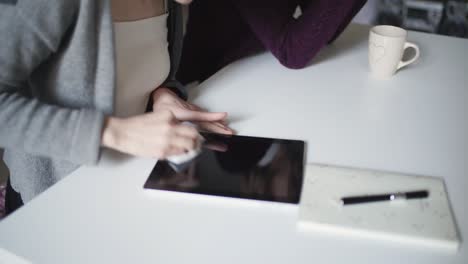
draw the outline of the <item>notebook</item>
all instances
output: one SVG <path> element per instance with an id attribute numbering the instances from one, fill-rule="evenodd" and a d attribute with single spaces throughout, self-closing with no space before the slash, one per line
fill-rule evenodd
<path id="1" fill-rule="evenodd" d="M 328 232 L 343 235 L 357 236 L 368 239 L 382 239 L 399 243 L 409 243 L 422 246 L 435 247 L 445 250 L 456 251 L 459 246 L 460 240 L 450 205 L 443 179 L 437 178 L 367 170 L 318 165 L 306 165 L 304 184 L 300 200 L 298 226 L 300 230 L 319 232 Z M 418 190 L 423 190 L 429 191 L 429 197 L 421 199 L 411 199 L 399 201 L 385 201 L 347 205 L 342 205 L 341 197 L 382 194 Z"/>

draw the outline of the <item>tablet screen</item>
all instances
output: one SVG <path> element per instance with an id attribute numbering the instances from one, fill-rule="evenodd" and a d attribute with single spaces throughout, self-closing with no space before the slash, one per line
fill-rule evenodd
<path id="1" fill-rule="evenodd" d="M 158 161 L 143 188 L 180 192 L 269 201 L 291 203 L 298 203 L 302 187 L 304 164 L 304 153 L 305 145 L 303 141 L 240 136 L 225 136 L 216 134 L 202 133 L 205 140 L 201 152 L 194 158 L 181 164 L 175 164 L 166 160 Z"/>

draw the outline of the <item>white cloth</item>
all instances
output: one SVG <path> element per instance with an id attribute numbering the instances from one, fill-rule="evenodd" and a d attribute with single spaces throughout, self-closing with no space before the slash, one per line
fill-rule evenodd
<path id="1" fill-rule="evenodd" d="M 117 75 L 115 109 L 115 115 L 119 117 L 127 117 L 144 113 L 149 98 L 152 91 L 163 83 L 169 74 L 170 68 L 170 61 L 167 38 L 167 14 L 155 17 L 129 22 L 114 22 L 114 28 L 116 52 L 116 67 Z"/>

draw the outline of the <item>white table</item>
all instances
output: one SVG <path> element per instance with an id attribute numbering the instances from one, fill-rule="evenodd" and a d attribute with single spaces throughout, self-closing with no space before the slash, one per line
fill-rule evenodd
<path id="1" fill-rule="evenodd" d="M 302 70 L 286 70 L 270 54 L 263 54 L 234 63 L 203 83 L 193 94 L 196 102 L 212 110 L 228 111 L 231 115 L 232 125 L 240 134 L 300 139 L 308 141 L 308 161 L 313 162 L 444 177 L 462 240 L 468 238 L 468 118 L 468 41 L 464 40 L 411 32 L 410 39 L 420 44 L 423 56 L 418 63 L 400 72 L 390 81 L 377 81 L 369 77 L 367 63 L 367 27 L 352 25 L 338 41 L 322 53 L 312 66 Z M 227 201 L 221 198 L 175 197 L 142 191 L 142 186 L 154 164 L 153 160 L 122 157 L 106 152 L 100 166 L 81 168 L 0 223 L 0 246 L 37 263 L 315 263 L 468 263 L 468 245 L 464 242 L 456 254 L 376 240 L 357 240 L 320 233 L 301 233 L 296 230 L 297 206 L 275 206 L 257 202 Z"/>

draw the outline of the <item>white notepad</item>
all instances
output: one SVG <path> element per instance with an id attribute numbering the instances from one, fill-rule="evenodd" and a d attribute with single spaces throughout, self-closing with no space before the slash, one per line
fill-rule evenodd
<path id="1" fill-rule="evenodd" d="M 354 169 L 317 165 L 307 165 L 305 175 L 303 188 L 300 201 L 298 227 L 302 230 L 308 230 L 338 233 L 365 237 L 369 239 L 381 239 L 390 240 L 401 243 L 411 243 L 423 246 L 437 247 L 453 251 L 458 249 L 460 241 L 458 233 L 452 213 L 443 180 L 438 178 L 417 176 L 375 171 Z M 428 190 L 429 194 L 428 198 L 397 201 L 385 201 L 342 206 L 341 201 L 342 197 L 402 192 L 415 190 Z"/>

